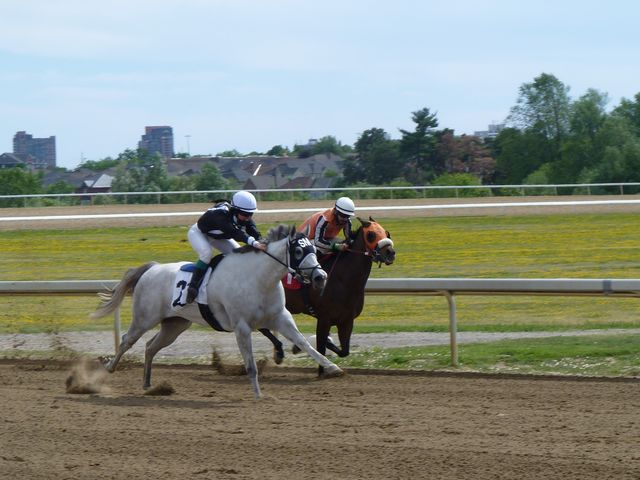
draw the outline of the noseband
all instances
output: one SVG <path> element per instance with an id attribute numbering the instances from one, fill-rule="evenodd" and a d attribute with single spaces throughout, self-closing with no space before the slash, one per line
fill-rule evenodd
<path id="1" fill-rule="evenodd" d="M 364 227 L 365 251 L 358 251 L 350 249 L 348 251 L 371 257 L 371 262 L 377 262 L 380 268 L 385 261 L 382 251 L 385 247 L 393 248 L 393 241 L 387 236 L 387 232 L 383 228 L 383 227 L 376 223 L 371 223 L 368 227 Z M 373 233 L 377 234 L 373 241 L 367 241 L 367 237 L 369 233 Z M 378 242 L 374 241 L 381 236 L 384 237 Z"/>
<path id="2" fill-rule="evenodd" d="M 302 267 L 300 266 L 307 257 L 309 255 L 316 252 L 315 249 L 307 237 L 302 235 L 297 235 L 289 244 L 286 253 L 286 263 L 268 252 L 264 251 L 265 254 L 287 268 L 288 272 L 295 277 L 298 282 L 308 284 L 312 275 L 314 270 L 322 268 L 319 263 L 311 267 Z M 310 270 L 307 276 L 303 275 L 306 270 Z M 312 248 L 314 251 L 308 251 L 305 255 L 305 250 L 311 250 Z M 294 261 L 292 263 L 292 255 Z M 293 256 L 291 251 L 294 251 Z"/>

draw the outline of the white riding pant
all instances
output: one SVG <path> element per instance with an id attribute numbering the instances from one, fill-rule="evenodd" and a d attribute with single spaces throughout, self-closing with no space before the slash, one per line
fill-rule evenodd
<path id="1" fill-rule="evenodd" d="M 214 255 L 213 250 L 214 248 L 224 254 L 228 254 L 234 249 L 240 246 L 238 242 L 233 239 L 215 239 L 204 234 L 200 231 L 196 222 L 188 231 L 188 240 L 201 261 L 208 264 L 212 259 Z"/>

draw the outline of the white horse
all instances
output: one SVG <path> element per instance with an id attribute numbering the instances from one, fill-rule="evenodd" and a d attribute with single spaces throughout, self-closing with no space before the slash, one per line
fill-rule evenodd
<path id="1" fill-rule="evenodd" d="M 328 377 L 343 375 L 342 370 L 314 349 L 299 331 L 292 316 L 285 308 L 285 297 L 281 279 L 289 272 L 294 272 L 313 283 L 315 287 L 324 288 L 327 276 L 320 266 L 315 254 L 315 248 L 303 234 L 295 232 L 295 227 L 280 226 L 271 229 L 266 240 L 267 252 L 261 252 L 249 247 L 244 247 L 226 256 L 215 269 L 206 287 L 209 307 L 222 328 L 234 332 L 256 398 L 260 398 L 261 393 L 257 377 L 257 367 L 253 356 L 251 334 L 252 330 L 265 328 L 275 330 L 306 352 L 320 365 L 324 367 Z M 151 262 L 127 272 L 119 283 L 107 294 L 103 294 L 104 304 L 91 315 L 98 318 L 108 315 L 118 308 L 127 292 L 133 290 L 132 322 L 127 332 L 123 336 L 118 352 L 111 360 L 106 359 L 104 363 L 107 370 L 113 372 L 122 356 L 146 332 L 160 323 L 160 331 L 146 343 L 145 353 L 143 389 L 151 387 L 151 365 L 156 352 L 169 345 L 194 322 L 207 326 L 196 304 L 188 304 L 179 311 L 173 310 L 171 305 L 176 274 L 185 262 L 166 264 Z"/>

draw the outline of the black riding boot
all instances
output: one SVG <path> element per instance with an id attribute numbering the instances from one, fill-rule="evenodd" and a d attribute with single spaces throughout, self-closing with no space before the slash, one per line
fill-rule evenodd
<path id="1" fill-rule="evenodd" d="M 205 275 L 206 269 L 199 268 L 195 268 L 192 275 L 188 288 L 186 302 L 191 303 L 194 301 L 198 294 L 199 289 Z"/>

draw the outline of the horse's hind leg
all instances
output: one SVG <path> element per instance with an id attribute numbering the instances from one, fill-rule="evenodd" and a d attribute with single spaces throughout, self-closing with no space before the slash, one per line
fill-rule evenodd
<path id="1" fill-rule="evenodd" d="M 262 328 L 257 330 L 270 340 L 274 347 L 274 356 L 273 356 L 275 364 L 281 364 L 285 356 L 282 342 L 267 328 Z"/>
<path id="2" fill-rule="evenodd" d="M 163 320 L 159 331 L 146 344 L 145 350 L 144 371 L 143 388 L 146 389 L 151 386 L 151 368 L 153 359 L 159 350 L 173 343 L 178 336 L 190 327 L 192 322 L 180 317 L 171 317 Z"/>
<path id="3" fill-rule="evenodd" d="M 338 335 L 340 343 L 340 347 L 338 347 L 331 341 L 330 336 L 327 340 L 327 348 L 335 353 L 340 357 L 347 357 L 350 353 L 350 341 L 353 329 L 353 319 L 348 319 L 338 323 Z"/>
<path id="4" fill-rule="evenodd" d="M 344 373 L 340 368 L 311 346 L 298 329 L 290 313 L 285 310 L 277 320 L 277 330 L 289 340 L 309 355 L 319 364 L 320 368 L 324 367 L 326 370 L 325 377 L 339 376 Z"/>
<path id="5" fill-rule="evenodd" d="M 113 373 L 115 370 L 121 358 L 139 339 L 146 331 L 137 327 L 134 320 L 127 332 L 123 335 L 117 352 L 111 359 L 107 358 L 101 358 L 102 362 L 109 373 Z"/>

